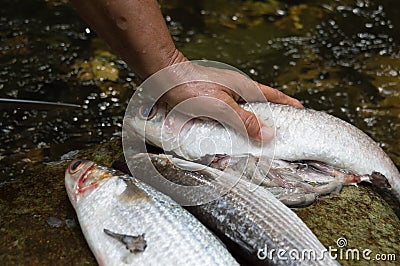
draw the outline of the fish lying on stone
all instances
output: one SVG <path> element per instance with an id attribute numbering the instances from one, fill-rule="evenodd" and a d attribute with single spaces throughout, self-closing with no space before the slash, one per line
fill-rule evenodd
<path id="1" fill-rule="evenodd" d="M 100 265 L 239 265 L 219 240 L 203 225 L 194 217 L 170 198 L 138 180 L 111 169 L 98 166 L 93 162 L 74 160 L 67 169 L 65 176 L 65 183 L 69 198 L 76 211 L 82 231 L 92 251 Z"/>
<path id="2" fill-rule="evenodd" d="M 355 173 L 360 176 L 369 175 L 383 175 L 387 180 L 395 197 L 400 201 L 400 173 L 386 153 L 366 134 L 354 126 L 340 119 L 325 113 L 306 108 L 302 109 L 289 106 L 270 103 L 247 103 L 240 105 L 245 109 L 254 112 L 263 122 L 275 129 L 275 136 L 273 141 L 268 143 L 262 143 L 250 140 L 229 127 L 224 127 L 217 122 L 196 119 L 183 124 L 179 122 L 183 120 L 177 113 L 166 116 L 168 112 L 163 108 L 159 108 L 151 112 L 151 117 L 147 117 L 138 110 L 134 115 L 125 117 L 124 124 L 141 136 L 148 142 L 189 160 L 195 160 L 205 156 L 219 154 L 233 156 L 248 154 L 258 157 L 265 156 L 270 158 L 291 161 L 317 161 Z"/>
<path id="3" fill-rule="evenodd" d="M 252 265 L 339 265 L 336 261 L 331 258 L 325 248 L 300 218 L 272 195 L 269 191 L 259 188 L 253 191 L 249 190 L 249 181 L 241 180 L 230 189 L 231 179 L 237 178 L 226 172 L 226 176 L 221 175 L 222 171 L 192 162 L 165 155 L 158 155 L 143 153 L 129 158 L 130 170 L 147 179 L 152 179 L 153 166 L 169 181 L 179 185 L 195 187 L 204 186 L 206 191 L 223 191 L 228 187 L 227 193 L 220 195 L 210 202 L 186 207 L 194 215 L 204 224 L 229 244 L 234 246 L 234 254 L 243 258 Z M 166 190 L 172 198 L 182 196 L 187 198 L 199 196 L 195 193 L 175 193 L 178 191 Z M 312 252 L 312 257 L 302 256 L 306 252 Z M 126 170 L 119 162 L 119 168 Z"/>

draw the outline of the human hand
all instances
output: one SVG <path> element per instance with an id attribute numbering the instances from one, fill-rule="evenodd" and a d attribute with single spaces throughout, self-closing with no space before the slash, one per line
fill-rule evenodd
<path id="1" fill-rule="evenodd" d="M 272 140 L 273 136 L 273 130 L 267 125 L 261 122 L 254 113 L 245 110 L 238 105 L 239 102 L 252 101 L 270 101 L 276 103 L 285 104 L 299 107 L 303 107 L 301 103 L 297 100 L 288 96 L 281 92 L 268 86 L 261 84 L 234 70 L 211 67 L 186 62 L 182 68 L 178 63 L 176 69 L 172 70 L 174 77 L 175 84 L 181 84 L 169 90 L 160 98 L 159 103 L 164 102 L 171 109 L 187 100 L 191 100 L 189 104 L 180 106 L 179 111 L 196 117 L 208 117 L 213 118 L 217 116 L 230 125 L 239 130 L 244 127 L 249 137 L 252 139 L 265 142 Z M 242 134 L 246 134 L 246 132 L 241 132 Z"/>

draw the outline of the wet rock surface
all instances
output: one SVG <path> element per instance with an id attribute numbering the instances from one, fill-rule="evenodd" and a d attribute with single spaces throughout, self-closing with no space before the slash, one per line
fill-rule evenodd
<path id="1" fill-rule="evenodd" d="M 64 185 L 64 172 L 69 160 L 44 164 L 35 164 L 26 171 L 24 176 L 13 182 L 3 184 L 0 188 L 0 208 L 2 215 L 0 222 L 0 261 L 2 265 L 96 265 L 96 262 L 82 234 L 73 208 L 69 201 Z M 322 198 L 309 207 L 295 211 L 299 215 L 327 248 L 338 249 L 331 254 L 337 255 L 342 265 L 395 265 L 399 262 L 379 261 L 372 261 L 376 254 L 395 254 L 399 257 L 400 243 L 400 221 L 388 204 L 375 192 L 367 185 L 357 187 L 345 187 L 339 195 L 334 195 L 328 198 Z M 92 160 L 104 165 L 110 165 L 123 153 L 119 137 L 90 149 L 80 151 L 75 157 Z M 346 260 L 345 253 L 347 249 L 359 249 L 360 260 Z M 362 252 L 366 249 L 370 250 L 371 262 L 362 259 Z M 339 247 L 337 241 L 342 238 L 348 242 L 345 246 Z"/>
<path id="2" fill-rule="evenodd" d="M 317 236 L 327 249 L 332 248 L 337 250 L 331 253 L 336 256 L 342 265 L 398 265 L 399 260 L 400 240 L 400 221 L 389 205 L 370 186 L 364 185 L 357 186 L 344 187 L 340 194 L 317 200 L 312 206 L 296 211 L 298 215 L 309 227 Z M 374 257 L 378 254 L 396 254 L 397 261 L 378 261 Z M 359 260 L 354 258 L 350 254 L 346 256 L 346 251 L 351 249 L 357 249 L 359 253 Z M 370 260 L 362 258 L 362 253 L 368 249 L 372 252 L 367 256 Z"/>
<path id="3" fill-rule="evenodd" d="M 3 184 L 0 188 L 0 209 L 1 213 L 0 226 L 0 265 L 97 265 L 95 260 L 83 236 L 74 210 L 68 199 L 64 184 L 64 172 L 69 161 L 64 161 L 44 164 L 40 163 L 32 164 L 17 180 Z M 88 150 L 82 151 L 75 155 L 81 158 L 94 160 L 100 164 L 109 165 L 121 155 L 120 139 L 116 139 Z"/>

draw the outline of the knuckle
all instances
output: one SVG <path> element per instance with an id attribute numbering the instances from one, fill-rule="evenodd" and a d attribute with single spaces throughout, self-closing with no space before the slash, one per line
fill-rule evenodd
<path id="1" fill-rule="evenodd" d="M 289 97 L 282 92 L 276 89 L 274 89 L 273 92 L 273 100 L 271 99 L 273 101 L 279 103 L 287 103 L 289 98 Z"/>
<path id="2" fill-rule="evenodd" d="M 286 98 L 286 95 L 280 91 L 276 89 L 274 89 L 276 99 L 278 100 L 282 100 Z"/>
<path id="3" fill-rule="evenodd" d="M 255 130 L 256 132 L 259 127 L 259 123 L 257 117 L 252 113 L 247 113 L 243 120 L 246 129 L 249 133 L 249 134 L 254 132 Z"/>

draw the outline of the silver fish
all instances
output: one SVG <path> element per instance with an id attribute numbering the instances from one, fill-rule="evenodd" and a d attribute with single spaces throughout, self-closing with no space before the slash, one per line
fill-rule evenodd
<path id="1" fill-rule="evenodd" d="M 202 222 L 219 235 L 233 243 L 239 248 L 239 252 L 249 263 L 260 265 L 339 265 L 336 261 L 332 258 L 317 238 L 298 216 L 273 196 L 269 191 L 259 188 L 253 191 L 249 191 L 249 183 L 245 180 L 240 180 L 234 187 L 225 194 L 208 203 L 185 207 Z M 177 184 L 187 186 L 206 186 L 208 190 L 222 191 L 231 181 L 224 178 L 233 179 L 237 178 L 228 174 L 224 177 L 219 170 L 165 155 L 143 154 L 137 154 L 129 160 L 130 170 L 149 178 L 153 166 L 168 180 Z M 184 197 L 195 197 L 196 195 L 188 193 Z M 312 253 L 311 257 L 302 256 L 307 253 Z M 150 158 L 152 163 L 145 163 Z M 172 197 L 177 195 L 170 193 Z M 277 252 L 282 252 L 279 256 Z"/>
<path id="2" fill-rule="evenodd" d="M 195 160 L 210 154 L 225 154 L 233 156 L 247 154 L 259 157 L 266 156 L 270 158 L 291 161 L 307 160 L 318 161 L 361 175 L 370 175 L 377 172 L 386 177 L 396 198 L 400 201 L 400 173 L 386 153 L 366 134 L 354 126 L 340 119 L 323 112 L 270 103 L 245 103 L 242 107 L 253 112 L 265 123 L 275 129 L 275 136 L 273 142 L 263 143 L 249 140 L 231 128 L 225 127 L 214 121 L 193 120 L 183 125 L 178 122 L 184 119 L 176 115 L 168 115 L 165 109 L 159 108 L 150 119 L 145 117 L 139 113 L 135 116 L 125 118 L 124 123 L 149 142 L 155 145 L 189 160 Z"/>
<path id="3" fill-rule="evenodd" d="M 90 247 L 100 265 L 238 265 L 231 255 L 217 238 L 193 216 L 168 197 L 136 179 L 87 161 L 75 160 L 67 168 L 65 176 L 65 183 L 69 198 L 76 211 L 81 228 Z"/>

